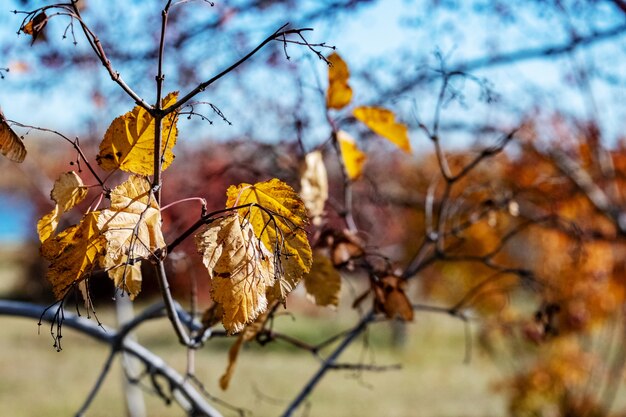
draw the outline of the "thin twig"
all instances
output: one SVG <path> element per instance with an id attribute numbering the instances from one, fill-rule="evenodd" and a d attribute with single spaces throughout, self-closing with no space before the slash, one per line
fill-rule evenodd
<path id="1" fill-rule="evenodd" d="M 162 110 L 163 115 L 169 114 L 179 108 L 215 82 L 234 70 L 235 69 L 248 60 L 267 44 L 274 40 L 290 34 L 300 34 L 301 32 L 314 30 L 310 28 L 283 30 L 289 24 L 287 23 L 279 28 L 271 35 L 266 38 L 250 52 L 227 68 L 208 80 L 200 84 L 183 97 L 177 102 Z"/>
<path id="2" fill-rule="evenodd" d="M 289 405 L 282 415 L 284 417 L 291 416 L 302 403 L 306 400 L 309 395 L 328 371 L 333 369 L 335 362 L 339 357 L 352 343 L 362 333 L 367 329 L 368 325 L 375 318 L 375 312 L 372 310 L 361 318 L 359 322 L 346 336 L 343 340 L 327 358 L 317 371 L 304 386 L 299 393 Z"/>
<path id="3" fill-rule="evenodd" d="M 101 370 L 95 383 L 88 395 L 85 401 L 79 410 L 76 414 L 76 417 L 83 417 L 87 411 L 92 402 L 95 398 L 104 381 L 110 370 L 114 359 L 119 351 L 112 346 L 108 356 L 104 363 L 102 370 Z"/>

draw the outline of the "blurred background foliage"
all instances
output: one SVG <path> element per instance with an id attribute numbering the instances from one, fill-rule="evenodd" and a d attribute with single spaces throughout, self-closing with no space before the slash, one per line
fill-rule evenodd
<path id="1" fill-rule="evenodd" d="M 452 245 L 416 276 L 406 291 L 415 303 L 428 302 L 464 311 L 472 326 L 467 340 L 463 323 L 419 313 L 410 328 L 375 330 L 351 354 L 380 352 L 385 361 L 407 363 L 407 376 L 386 373 L 358 375 L 374 387 L 372 393 L 360 387 L 336 401 L 330 399 L 335 387 L 352 383 L 339 378 L 325 383 L 321 396 L 312 398 L 311 415 L 350 415 L 338 407 L 372 396 L 377 404 L 352 415 L 450 415 L 579 416 L 626 415 L 623 389 L 626 333 L 626 141 L 622 131 L 626 113 L 626 2 L 619 0 L 552 0 L 513 2 L 494 0 L 325 0 L 319 1 L 245 0 L 188 3 L 173 8 L 166 43 L 166 87 L 185 92 L 230 64 L 283 24 L 316 29 L 308 40 L 336 47 L 351 69 L 351 82 L 359 103 L 387 106 L 409 127 L 414 154 L 404 155 L 359 127 L 347 111 L 338 116 L 368 156 L 363 178 L 354 184 L 355 220 L 365 232 L 359 237 L 400 266 L 409 262 L 428 230 L 427 200 L 442 201 L 442 184 L 435 180 L 442 165 L 422 127 L 439 124 L 439 138 L 454 173 L 495 144 L 502 133 L 518 127 L 516 138 L 504 152 L 483 162 L 453 188 L 446 226 Z M 330 133 L 324 109 L 327 66 L 305 49 L 275 43 L 209 90 L 182 127 L 176 155 L 184 164 L 174 164 L 165 174 L 164 203 L 195 195 L 207 198 L 209 211 L 223 208 L 228 185 L 277 177 L 297 187 L 303 155 L 327 142 Z M 78 135 L 87 155 L 93 156 L 109 122 L 134 105 L 112 84 L 84 42 L 61 17 L 53 19 L 34 43 L 17 33 L 24 15 L 5 12 L 39 6 L 38 2 L 13 0 L 2 3 L 0 54 L 0 104 L 9 119 Z M 44 303 L 52 301 L 33 234 L 36 219 L 50 209 L 49 191 L 57 173 L 76 168 L 74 153 L 51 136 L 22 129 L 30 156 L 22 166 L 0 159 L 0 189 L 4 224 L 28 217 L 29 228 L 1 241 L 2 296 Z M 148 100 L 153 89 L 161 10 L 145 2 L 82 0 L 81 10 L 124 79 Z M 354 313 L 350 306 L 366 279 L 355 273 L 344 287 L 345 306 L 334 312 L 317 312 L 299 292 L 290 297 L 290 307 L 307 333 L 334 321 L 347 324 Z M 191 244 L 180 245 L 169 268 L 176 294 L 184 298 L 201 262 Z M 239 377 L 267 372 L 287 376 L 280 349 L 270 353 L 253 350 Z M 175 237 L 199 216 L 198 207 L 181 204 L 164 211 L 164 231 Z M 327 151 L 325 158 L 330 178 L 329 225 L 341 226 L 336 209 L 343 194 L 339 163 Z M 18 351 L 19 343 L 46 344 L 11 321 L 3 352 Z M 273 415 L 263 408 L 276 400 L 257 393 L 243 401 L 262 415 Z M 91 280 L 103 306 L 114 290 L 107 280 Z M 469 366 L 459 371 L 465 350 L 478 345 Z M 207 366 L 208 381 L 216 381 L 223 365 Z M 436 396 L 419 396 L 431 383 L 442 389 Z M 4 383 L 0 395 L 4 404 L 15 392 Z M 156 285 L 145 279 L 144 296 L 155 295 Z M 285 382 L 278 382 L 274 391 L 289 399 Z M 200 284 L 201 303 L 209 303 L 208 289 Z M 593 198 L 599 191 L 609 200 L 605 207 Z M 14 380 L 11 361 L 6 358 L 7 380 Z M 448 89 L 441 90 L 442 78 L 452 75 Z M 255 369 L 270 356 L 271 369 Z M 455 353 L 424 360 L 449 349 Z M 476 391 L 476 382 L 492 390 Z M 147 331 L 148 346 L 156 335 Z M 329 400 L 332 408 L 317 408 Z M 395 395 L 383 393 L 391 385 Z M 35 348 L 31 355 L 46 355 Z"/>

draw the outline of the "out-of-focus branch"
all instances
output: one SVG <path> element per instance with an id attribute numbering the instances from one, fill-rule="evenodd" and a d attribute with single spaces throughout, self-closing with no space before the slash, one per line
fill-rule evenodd
<path id="1" fill-rule="evenodd" d="M 626 14 L 626 1 L 622 0 L 611 0 L 614 5 L 621 11 L 625 14 Z"/>
<path id="2" fill-rule="evenodd" d="M 270 42 L 274 40 L 280 40 L 284 38 L 288 35 L 296 34 L 300 36 L 302 32 L 312 30 L 311 28 L 291 29 L 285 29 L 288 24 L 285 24 L 261 42 L 251 51 L 224 70 L 196 87 L 177 102 L 167 108 L 162 110 L 162 114 L 168 114 L 184 105 L 186 103 L 215 82 L 234 70 L 249 59 Z"/>
<path id="3" fill-rule="evenodd" d="M 626 234 L 626 214 L 616 205 L 611 200 L 604 191 L 593 179 L 590 174 L 586 171 L 565 153 L 554 149 L 550 154 L 556 165 L 585 195 L 597 210 L 614 222 L 621 234 Z"/>
<path id="4" fill-rule="evenodd" d="M 318 370 L 305 385 L 300 392 L 289 405 L 282 415 L 284 417 L 291 416 L 313 390 L 328 371 L 332 370 L 335 363 L 338 358 L 353 341 L 367 329 L 368 325 L 375 317 L 375 312 L 372 310 L 364 315 L 356 326 L 348 333 L 342 341 L 325 360 Z"/>
<path id="5" fill-rule="evenodd" d="M 621 24 L 608 29 L 599 31 L 595 31 L 588 35 L 573 39 L 566 43 L 560 44 L 550 45 L 542 47 L 521 49 L 513 52 L 483 57 L 452 65 L 447 69 L 451 72 L 471 72 L 481 69 L 499 66 L 536 59 L 549 58 L 570 53 L 580 48 L 587 47 L 606 40 L 621 36 L 626 34 L 626 24 Z M 425 72 L 396 85 L 390 89 L 383 92 L 383 96 L 396 96 L 407 92 L 416 85 L 435 80 L 442 75 L 438 72 Z"/>

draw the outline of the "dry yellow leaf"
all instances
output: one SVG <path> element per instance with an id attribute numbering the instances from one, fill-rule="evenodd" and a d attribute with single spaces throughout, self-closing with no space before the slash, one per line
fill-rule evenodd
<path id="1" fill-rule="evenodd" d="M 317 225 L 321 224 L 321 219 L 324 212 L 325 203 L 328 198 L 328 181 L 326 168 L 323 159 L 322 152 L 318 151 L 314 151 L 307 154 L 304 161 L 304 168 L 301 177 L 301 186 L 300 195 L 308 211 L 309 216 L 313 219 L 313 223 Z"/>
<path id="2" fill-rule="evenodd" d="M 80 281 L 93 270 L 104 251 L 106 241 L 100 233 L 97 225 L 99 212 L 89 212 L 83 218 L 79 224 L 70 227 L 57 235 L 46 240 L 41 247 L 42 256 L 51 263 L 46 277 L 52 285 L 54 294 L 57 300 L 62 299 L 72 285 Z"/>
<path id="3" fill-rule="evenodd" d="M 316 250 L 313 256 L 313 264 L 309 273 L 304 278 L 304 285 L 308 296 L 319 306 L 337 306 L 339 302 L 339 296 L 341 288 L 341 277 L 331 261 L 322 251 Z"/>
<path id="4" fill-rule="evenodd" d="M 361 177 L 363 171 L 363 167 L 368 157 L 358 147 L 354 139 L 349 134 L 344 131 L 338 131 L 336 136 L 340 146 L 341 154 L 346 171 L 349 178 L 354 181 Z"/>
<path id="5" fill-rule="evenodd" d="M 98 221 L 98 226 L 106 239 L 106 253 L 102 261 L 102 266 L 108 270 L 110 278 L 114 280 L 120 289 L 129 293 L 131 297 L 136 296 L 140 289 L 141 276 L 139 260 L 153 255 L 156 250 L 166 246 L 161 229 L 161 217 L 159 207 L 151 192 L 151 185 L 144 177 L 133 175 L 128 180 L 111 191 L 111 208 L 102 211 Z"/>
<path id="6" fill-rule="evenodd" d="M 267 309 L 268 302 L 266 295 L 267 288 L 272 286 L 275 280 L 274 257 L 256 236 L 251 224 L 246 220 L 241 221 L 237 213 L 217 220 L 208 225 L 205 229 L 196 235 L 196 244 L 210 275 L 212 283 L 212 299 L 223 307 L 222 322 L 228 333 L 236 333 L 242 330 L 246 324 L 253 322 L 257 317 Z"/>
<path id="7" fill-rule="evenodd" d="M 355 108 L 353 112 L 354 117 L 361 121 L 373 131 L 389 140 L 405 152 L 410 153 L 411 148 L 406 125 L 396 122 L 394 113 L 386 109 L 377 107 L 368 107 L 364 106 Z"/>
<path id="8" fill-rule="evenodd" d="M 326 98 L 326 103 L 328 108 L 337 109 L 341 109 L 350 103 L 352 96 L 352 90 L 348 83 L 349 75 L 349 70 L 347 65 L 337 53 L 333 53 L 326 58 L 330 62 L 328 75 L 329 83 Z"/>
<path id="9" fill-rule="evenodd" d="M 154 170 L 155 119 L 143 108 L 137 105 L 132 111 L 116 118 L 109 127 L 100 146 L 100 150 L 96 159 L 99 165 L 105 170 L 112 170 L 117 169 L 141 175 L 152 175 Z M 161 150 L 163 160 L 162 167 L 163 171 L 170 165 L 174 158 L 172 150 L 177 141 L 177 116 L 174 112 L 162 119 L 162 146 Z M 179 92 L 171 92 L 162 101 L 162 105 L 165 109 L 176 102 Z"/>
<path id="10" fill-rule="evenodd" d="M 226 369 L 219 381 L 221 389 L 226 390 L 228 387 L 235 369 L 237 359 L 243 344 L 254 339 L 261 330 L 263 330 L 265 324 L 269 316 L 268 312 L 272 309 L 268 309 L 265 313 L 259 316 L 256 321 L 251 324 L 246 326 L 244 330 L 240 334 L 235 342 L 229 350 L 229 362 Z"/>
<path id="11" fill-rule="evenodd" d="M 85 198 L 87 194 L 87 190 L 79 176 L 73 171 L 61 174 L 56 181 L 50 195 L 51 199 L 56 203 L 55 208 L 49 213 L 43 216 L 39 221 L 37 225 L 37 229 L 40 240 L 42 243 L 55 233 L 61 215 L 71 209 Z"/>
<path id="12" fill-rule="evenodd" d="M 276 259 L 278 279 L 268 294 L 268 298 L 271 302 L 275 299 L 283 300 L 286 296 L 298 283 L 304 274 L 309 271 L 312 263 L 312 253 L 304 228 L 307 224 L 306 208 L 297 193 L 288 185 L 276 178 L 268 181 L 257 183 L 253 185 L 244 183 L 237 186 L 231 186 L 227 191 L 227 208 L 250 205 L 239 210 L 239 215 L 244 219 L 248 219 L 253 228 L 255 234 L 274 255 Z"/>
<path id="13" fill-rule="evenodd" d="M 27 152 L 23 142 L 20 138 L 11 128 L 8 124 L 4 115 L 0 109 L 0 152 L 12 161 L 20 163 L 24 160 Z"/>
<path id="14" fill-rule="evenodd" d="M 114 282 L 116 288 L 118 288 L 125 293 L 129 294 L 130 299 L 133 300 L 140 291 L 141 289 L 142 278 L 141 267 L 141 262 L 135 262 L 137 263 L 129 264 L 125 263 L 119 266 L 114 267 L 108 270 L 108 275 Z"/>
<path id="15" fill-rule="evenodd" d="M 66 212 L 68 211 L 82 201 L 87 196 L 87 190 L 79 176 L 73 171 L 61 174 L 60 176 L 56 181 L 51 192 L 51 199 L 55 201 L 59 207 L 61 212 Z"/>
<path id="16" fill-rule="evenodd" d="M 38 221 L 37 226 L 37 230 L 39 238 L 41 243 L 45 242 L 47 239 L 54 235 L 59 222 L 60 215 L 59 210 L 59 206 L 55 205 L 54 209 L 49 213 L 45 215 Z"/>

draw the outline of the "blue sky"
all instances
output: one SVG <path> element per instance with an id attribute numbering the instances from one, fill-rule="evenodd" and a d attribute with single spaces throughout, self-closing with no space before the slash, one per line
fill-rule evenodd
<path id="1" fill-rule="evenodd" d="M 520 13 L 518 24 L 507 24 L 495 17 L 481 15 L 469 6 L 470 2 L 460 2 L 460 10 L 442 11 L 421 22 L 414 22 L 428 3 L 423 1 L 386 0 L 335 20 L 315 23 L 311 41 L 323 41 L 336 46 L 339 52 L 353 69 L 362 69 L 372 62 L 388 63 L 391 67 L 400 61 L 402 51 L 409 48 L 431 57 L 437 49 L 449 56 L 450 64 L 484 56 L 489 51 L 499 53 L 548 44 L 566 42 L 569 35 L 566 24 L 557 16 Z M 455 104 L 446 109 L 445 116 L 461 120 L 489 120 L 506 124 L 509 119 L 538 102 L 545 109 L 561 109 L 581 116 L 595 111 L 609 141 L 621 135 L 621 121 L 626 119 L 623 106 L 613 105 L 626 99 L 624 89 L 615 89 L 600 83 L 594 83 L 595 107 L 591 108 L 587 99 L 576 89 L 564 86 L 563 74 L 576 69 L 576 64 L 607 61 L 618 67 L 624 56 L 613 56 L 614 45 L 607 44 L 567 57 L 551 60 L 531 60 L 500 68 L 476 71 L 476 75 L 488 78 L 503 99 L 502 109 L 477 105 L 468 109 Z M 15 37 L 19 46 L 2 55 L 1 65 L 13 68 L 5 80 L 0 80 L 0 104 L 9 118 L 60 130 L 68 134 L 85 129 L 82 114 L 96 114 L 101 132 L 114 117 L 128 110 L 132 104 L 125 101 L 109 103 L 108 108 L 95 110 L 86 100 L 85 91 L 90 91 L 94 83 L 109 82 L 103 69 L 72 78 L 70 87 L 41 91 L 20 88 L 40 69 L 33 67 L 23 72 L 17 71 L 19 62 L 29 63 L 29 38 L 14 35 L 22 18 L 6 12 L 14 6 L 7 1 L 0 10 L 0 40 Z M 29 212 L 23 210 L 23 205 L 0 196 L 0 240 L 23 235 L 29 222 Z M 229 118 L 235 122 L 233 127 L 220 123 L 211 126 L 210 135 L 217 138 L 232 135 L 247 117 L 258 118 L 259 114 L 242 111 L 248 98 L 233 96 L 218 102 Z M 289 47 L 290 51 L 303 69 L 308 85 L 314 85 L 314 77 L 325 83 L 326 68 L 323 64 L 306 57 L 308 52 Z M 433 85 L 431 90 L 424 90 L 404 103 L 398 102 L 398 108 L 416 107 L 419 118 L 427 121 L 431 116 L 437 86 Z M 279 87 L 284 80 L 274 74 L 256 74 L 251 70 L 250 77 L 259 77 L 259 88 L 267 88 L 269 83 L 278 94 L 277 100 L 293 100 L 293 95 L 282 93 Z M 595 19 L 593 30 L 609 27 L 624 18 L 619 14 L 600 10 L 601 18 Z M 354 80 L 355 100 L 368 104 L 370 85 Z M 312 131 L 311 143 L 325 140 L 326 130 Z M 589 27 L 588 22 L 573 20 L 572 24 L 584 33 Z M 263 125 L 261 119 L 257 134 L 263 139 L 263 133 L 273 127 Z M 449 143 L 463 143 L 463 138 L 453 138 Z M 400 115 L 407 121 L 413 116 L 408 112 Z M 89 7 L 99 7 L 98 1 L 92 0 Z M 416 71 L 410 62 L 405 72 Z M 412 142 L 420 141 L 419 135 L 413 135 Z M 383 65 L 379 75 L 385 77 Z M 62 42 L 52 37 L 50 42 Z M 205 13 L 212 13 L 208 6 Z M 505 107 L 513 109 L 507 113 Z"/>

